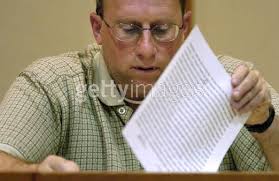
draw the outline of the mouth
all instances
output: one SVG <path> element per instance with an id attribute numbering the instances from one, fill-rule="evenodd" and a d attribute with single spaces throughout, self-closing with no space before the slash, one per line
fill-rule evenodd
<path id="1" fill-rule="evenodd" d="M 157 67 L 134 67 L 131 69 L 138 71 L 138 72 L 147 73 L 152 73 L 157 71 L 160 69 Z"/>

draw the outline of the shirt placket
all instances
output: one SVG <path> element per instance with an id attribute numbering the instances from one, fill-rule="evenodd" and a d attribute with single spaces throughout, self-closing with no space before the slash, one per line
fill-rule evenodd
<path id="1" fill-rule="evenodd" d="M 120 118 L 124 126 L 125 125 L 126 125 L 130 119 L 133 113 L 133 109 L 128 106 L 119 106 L 115 108 L 115 110 L 117 114 Z"/>

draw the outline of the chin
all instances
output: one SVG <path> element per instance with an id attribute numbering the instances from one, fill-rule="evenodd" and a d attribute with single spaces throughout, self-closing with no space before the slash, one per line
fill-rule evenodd
<path id="1" fill-rule="evenodd" d="M 134 100 L 141 101 L 145 98 L 153 87 L 153 84 L 145 82 L 139 82 L 135 83 L 135 81 L 129 88 L 127 97 L 130 99 Z"/>
<path id="2" fill-rule="evenodd" d="M 134 79 L 133 82 L 134 85 L 143 85 L 148 86 L 149 85 L 153 86 L 156 82 L 158 79 L 158 77 L 151 79 Z"/>

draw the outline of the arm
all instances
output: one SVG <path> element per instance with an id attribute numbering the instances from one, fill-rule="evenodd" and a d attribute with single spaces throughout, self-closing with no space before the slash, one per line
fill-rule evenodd
<path id="1" fill-rule="evenodd" d="M 57 156 L 48 156 L 51 155 L 55 155 L 60 150 L 61 130 L 60 112 L 59 109 L 60 104 L 56 102 L 56 96 L 53 95 L 52 90 L 45 81 L 40 80 L 40 77 L 47 77 L 45 76 L 39 76 L 31 71 L 26 71 L 21 74 L 12 85 L 5 97 L 0 105 L 0 163 L 6 163 L 0 165 L 0 171 L 28 171 L 32 172 L 37 171 L 41 172 L 62 171 L 73 171 L 78 170 L 78 166 L 74 163 Z M 39 67 L 39 70 L 46 68 L 44 67 Z M 31 164 L 33 163 L 40 163 L 38 164 Z"/>
<path id="2" fill-rule="evenodd" d="M 234 109 L 241 113 L 250 112 L 251 110 L 252 114 L 246 124 L 251 125 L 259 124 L 263 124 L 267 120 L 269 116 L 269 108 L 272 102 L 273 106 L 278 110 L 278 95 L 267 83 L 261 75 L 257 70 L 251 70 L 246 66 L 241 65 L 234 72 L 232 79 L 233 90 L 232 101 L 232 105 Z M 253 136 L 258 140 L 262 147 L 265 154 L 271 165 L 273 170 L 275 171 L 279 170 L 279 158 L 277 155 L 279 152 L 279 119 L 277 115 L 276 115 L 271 126 L 263 133 L 252 133 Z M 272 100 L 270 92 L 271 90 L 272 96 Z"/>
<path id="3" fill-rule="evenodd" d="M 26 162 L 19 160 L 21 159 L 16 159 L 16 158 L 7 154 L 3 152 L 0 152 L 0 163 L 6 163 L 4 164 L 0 164 L 0 170 L 3 171 L 20 171 L 31 172 L 35 172 L 37 169 L 35 164 L 27 164 Z"/>
<path id="4" fill-rule="evenodd" d="M 0 152 L 0 163 L 6 163 L 4 164 L 0 164 L 0 171 L 13 171 L 34 172 L 45 172 L 43 173 L 50 172 L 78 172 L 79 168 L 76 163 L 64 159 L 60 157 L 55 156 L 51 156 L 47 157 L 44 161 L 39 164 L 35 164 L 27 163 L 10 155 L 3 152 Z"/>
<path id="5" fill-rule="evenodd" d="M 266 132 L 262 133 L 252 133 L 253 136 L 258 140 L 262 147 L 265 154 L 271 165 L 273 170 L 278 172 L 279 168 L 279 159 L 278 155 L 279 151 L 279 117 L 277 116 L 276 115 L 272 125 L 271 126 Z"/>
<path id="6" fill-rule="evenodd" d="M 64 138 L 68 136 L 66 132 L 68 124 L 68 109 L 69 105 L 68 83 L 65 79 L 68 75 L 67 68 L 68 64 L 64 63 L 64 57 L 59 57 L 55 58 L 46 58 L 35 62 L 23 71 L 17 78 L 10 88 L 0 105 L 0 163 L 6 163 L 0 165 L 0 170 L 19 171 L 58 171 L 73 171 L 78 170 L 78 166 L 74 163 L 57 156 L 48 156 L 59 154 L 63 148 Z M 54 64 L 51 62 L 59 62 Z"/>

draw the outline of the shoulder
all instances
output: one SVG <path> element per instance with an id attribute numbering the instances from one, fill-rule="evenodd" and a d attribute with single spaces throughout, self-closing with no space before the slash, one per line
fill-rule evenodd
<path id="1" fill-rule="evenodd" d="M 92 59 L 94 59 L 95 54 L 101 50 L 97 45 L 93 44 L 93 45 L 88 46 L 88 48 L 82 51 L 76 51 L 64 53 L 56 56 L 45 57 L 39 59 L 34 62 L 23 71 L 20 75 L 26 75 L 32 77 L 34 77 L 42 82 L 47 84 L 56 81 L 56 79 L 63 77 L 67 77 L 71 78 L 72 77 L 84 75 L 88 72 L 90 68 L 92 63 Z"/>
<path id="2" fill-rule="evenodd" d="M 78 73 L 81 71 L 81 66 L 80 61 L 78 56 L 78 52 L 69 52 L 67 53 L 55 56 L 46 57 L 38 59 L 25 69 L 24 72 L 31 73 L 41 77 L 47 77 L 52 73 L 58 75 L 70 75 Z"/>
<path id="3" fill-rule="evenodd" d="M 235 58 L 228 56 L 222 55 L 220 55 L 217 57 L 220 62 L 224 67 L 228 73 L 232 74 L 237 67 L 241 65 L 246 65 L 251 69 L 253 69 L 254 65 L 250 62 L 245 61 Z"/>

